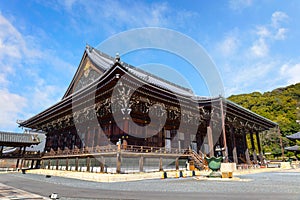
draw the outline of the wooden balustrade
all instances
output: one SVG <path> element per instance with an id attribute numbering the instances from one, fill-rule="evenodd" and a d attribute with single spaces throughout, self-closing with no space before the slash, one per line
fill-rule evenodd
<path id="1" fill-rule="evenodd" d="M 105 153 L 117 152 L 119 148 L 115 145 L 108 145 L 106 146 L 86 147 L 80 149 L 76 147 L 77 148 L 71 149 L 66 148 L 63 150 L 59 149 L 56 151 L 52 149 L 44 154 L 45 156 L 49 156 L 70 155 L 90 154 Z M 167 154 L 185 154 L 187 151 L 187 149 L 170 148 L 160 147 L 141 146 L 131 145 L 126 145 L 126 148 L 122 146 L 121 145 L 120 151 L 123 152 L 148 153 Z"/>

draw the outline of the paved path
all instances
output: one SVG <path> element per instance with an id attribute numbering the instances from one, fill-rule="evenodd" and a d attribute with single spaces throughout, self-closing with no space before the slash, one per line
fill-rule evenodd
<path id="1" fill-rule="evenodd" d="M 300 180 L 300 175 L 299 171 L 291 170 L 284 170 L 286 171 L 269 172 L 254 174 L 240 175 L 239 178 L 243 181 L 200 181 L 193 178 L 167 179 L 159 180 L 161 179 L 138 181 L 125 182 L 103 183 L 58 177 L 47 178 L 43 175 L 14 173 L 8 174 L 0 174 L 0 180 L 3 184 L 17 188 L 46 197 L 55 192 L 59 194 L 61 200 L 68 199 L 68 200 L 83 199 L 143 199 L 150 200 L 157 199 L 171 200 L 178 199 L 189 199 L 193 200 L 200 199 L 247 199 L 266 199 L 275 200 L 279 199 L 300 200 L 300 194 L 299 186 Z"/>
<path id="2" fill-rule="evenodd" d="M 27 192 L 23 190 L 17 189 L 13 187 L 5 185 L 1 183 L 0 184 L 0 199 L 3 200 L 23 200 L 27 199 L 29 200 L 34 199 L 39 200 L 44 199 L 48 199 L 43 197 L 42 196 Z"/>

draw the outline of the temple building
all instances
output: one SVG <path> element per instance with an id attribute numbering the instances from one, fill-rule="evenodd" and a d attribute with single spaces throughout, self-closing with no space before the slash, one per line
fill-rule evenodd
<path id="1" fill-rule="evenodd" d="M 207 98 L 197 96 L 189 89 L 175 84 L 123 62 L 118 55 L 113 58 L 88 45 L 85 50 L 77 70 L 70 84 L 61 101 L 38 114 L 20 123 L 20 126 L 37 131 L 44 131 L 47 137 L 42 167 L 71 170 L 79 170 L 80 166 L 86 171 L 94 171 L 93 167 L 99 166 L 99 171 L 103 171 L 106 166 L 115 166 L 115 172 L 129 171 L 128 164 L 139 171 L 143 171 L 152 167 L 160 170 L 166 169 L 172 162 L 177 169 L 181 164 L 180 159 L 194 160 L 196 165 L 201 169 L 204 156 L 224 156 L 224 162 L 246 163 L 250 164 L 262 158 L 262 149 L 260 145 L 260 134 L 269 129 L 278 128 L 277 124 L 234 103 L 222 97 Z M 165 161 L 169 159 L 169 165 Z"/>

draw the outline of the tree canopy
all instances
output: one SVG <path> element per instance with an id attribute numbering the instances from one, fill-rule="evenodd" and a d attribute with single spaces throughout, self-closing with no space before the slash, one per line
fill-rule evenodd
<path id="1" fill-rule="evenodd" d="M 233 95 L 227 98 L 230 100 L 250 110 L 275 122 L 278 123 L 283 137 L 284 146 L 294 145 L 295 144 L 284 137 L 300 131 L 300 125 L 298 120 L 300 120 L 300 83 L 296 83 L 298 84 L 288 86 L 283 88 L 277 88 L 270 92 L 261 93 L 259 92 L 255 92 L 247 94 Z M 274 155 L 279 153 L 280 149 L 278 135 L 273 130 L 273 134 L 271 130 L 271 132 L 265 133 L 263 137 L 264 137 L 262 142 L 264 151 L 270 152 Z"/>

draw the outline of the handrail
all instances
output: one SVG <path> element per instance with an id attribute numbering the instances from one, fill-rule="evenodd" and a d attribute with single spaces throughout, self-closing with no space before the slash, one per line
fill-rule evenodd
<path id="1" fill-rule="evenodd" d="M 204 158 L 204 154 L 201 152 L 199 152 L 199 154 L 194 150 L 191 150 L 190 148 L 189 152 L 190 156 L 199 167 L 204 168 L 206 165 L 207 167 L 207 162 Z M 202 155 L 199 155 L 200 153 Z"/>
<path id="2" fill-rule="evenodd" d="M 170 148 L 162 147 L 143 146 L 131 145 L 120 145 L 119 150 L 117 145 L 108 145 L 106 146 L 86 147 L 80 149 L 76 147 L 74 149 L 70 149 L 66 148 L 63 150 L 59 149 L 59 147 L 56 151 L 52 149 L 48 152 L 45 152 L 45 156 L 66 155 L 91 154 L 100 153 L 107 153 L 120 151 L 122 152 L 126 152 L 147 153 L 168 154 L 185 154 L 187 150 L 187 149 Z"/>

